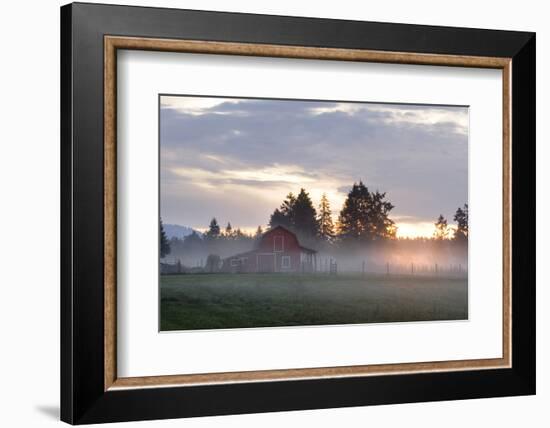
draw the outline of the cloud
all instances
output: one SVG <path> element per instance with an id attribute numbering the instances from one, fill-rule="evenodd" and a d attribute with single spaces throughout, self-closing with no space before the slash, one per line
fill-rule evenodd
<path id="1" fill-rule="evenodd" d="M 213 184 L 234 183 L 258 184 L 275 183 L 291 185 L 300 185 L 315 182 L 315 175 L 304 171 L 301 167 L 293 165 L 282 165 L 274 164 L 274 165 L 259 169 L 221 169 L 214 172 L 206 169 L 194 168 L 175 168 L 171 171 L 177 175 L 188 179 L 195 182 L 200 182 L 209 181 Z"/>
<path id="2" fill-rule="evenodd" d="M 211 97 L 194 97 L 168 96 L 161 96 L 160 103 L 162 109 L 172 109 L 184 114 L 186 114 L 194 116 L 211 113 L 213 108 L 224 103 L 231 103 L 236 102 L 230 99 Z"/>
<path id="3" fill-rule="evenodd" d="M 384 120 L 385 124 L 402 124 L 434 126 L 448 125 L 453 131 L 463 135 L 467 135 L 469 126 L 469 117 L 467 108 L 447 107 L 414 106 L 410 107 L 406 106 L 402 106 L 398 107 L 385 105 L 368 106 L 367 108 L 371 111 L 383 113 L 388 113 Z"/>

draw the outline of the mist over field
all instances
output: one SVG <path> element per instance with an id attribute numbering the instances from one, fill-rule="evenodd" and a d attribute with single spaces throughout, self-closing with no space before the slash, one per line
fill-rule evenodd
<path id="1" fill-rule="evenodd" d="M 436 266 L 439 272 L 451 271 L 457 273 L 467 274 L 468 266 L 468 253 L 467 242 L 458 244 L 451 241 L 437 241 L 429 239 L 401 239 L 385 242 L 376 242 L 363 245 L 357 245 L 349 248 L 321 243 L 310 245 L 312 249 L 317 250 L 317 272 L 327 271 L 327 264 L 331 261 L 337 263 L 338 272 L 356 272 L 389 273 L 406 273 L 435 272 Z M 218 255 L 222 259 L 238 254 L 253 250 L 258 243 L 254 238 L 238 240 L 219 241 L 208 246 L 197 240 L 191 245 L 185 246 L 182 239 L 171 239 L 171 252 L 163 261 L 174 265 L 179 260 L 183 267 L 196 268 L 204 267 L 209 255 L 213 254 Z"/>

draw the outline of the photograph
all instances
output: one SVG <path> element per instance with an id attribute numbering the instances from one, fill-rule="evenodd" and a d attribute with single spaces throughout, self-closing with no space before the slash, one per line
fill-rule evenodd
<path id="1" fill-rule="evenodd" d="M 175 95 L 159 96 L 160 194 L 159 253 L 160 331 L 355 324 L 468 319 L 468 107 L 433 105 Z"/>

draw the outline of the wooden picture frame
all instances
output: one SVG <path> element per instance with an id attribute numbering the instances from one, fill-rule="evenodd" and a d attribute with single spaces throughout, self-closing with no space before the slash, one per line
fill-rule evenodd
<path id="1" fill-rule="evenodd" d="M 61 354 L 62 420 L 73 424 L 331 407 L 528 394 L 535 393 L 535 184 L 535 34 L 529 33 L 240 14 L 85 4 L 71 4 L 61 8 L 62 237 Z M 452 361 L 201 374 L 121 378 L 116 373 L 116 49 L 374 62 L 502 69 L 503 81 L 503 289 L 502 358 Z"/>

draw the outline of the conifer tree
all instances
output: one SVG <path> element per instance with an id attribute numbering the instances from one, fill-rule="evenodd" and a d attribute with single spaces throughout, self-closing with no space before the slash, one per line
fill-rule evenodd
<path id="1" fill-rule="evenodd" d="M 310 197 L 308 193 L 302 188 L 297 196 L 290 192 L 279 208 L 275 210 L 271 216 L 269 223 L 270 227 L 283 226 L 292 230 L 302 237 L 308 238 L 317 236 L 319 227 L 317 219 L 317 214 Z"/>
<path id="2" fill-rule="evenodd" d="M 230 222 L 228 222 L 226 227 L 225 230 L 224 237 L 227 238 L 233 238 L 234 236 L 233 230 Z"/>
<path id="3" fill-rule="evenodd" d="M 454 220 L 457 224 L 457 226 L 454 235 L 454 239 L 457 241 L 468 241 L 468 204 L 464 204 L 464 208 L 458 208 L 454 216 Z"/>
<path id="4" fill-rule="evenodd" d="M 329 201 L 325 193 L 323 193 L 319 206 L 318 222 L 319 228 L 319 236 L 323 239 L 327 241 L 331 241 L 335 235 L 334 226 L 332 218 L 332 214 Z"/>
<path id="5" fill-rule="evenodd" d="M 435 224 L 435 230 L 433 236 L 434 240 L 443 240 L 448 239 L 449 231 L 449 229 L 447 221 L 443 215 L 441 214 L 438 218 L 436 223 Z"/>
<path id="6" fill-rule="evenodd" d="M 205 238 L 208 240 L 214 240 L 220 237 L 220 227 L 215 217 L 210 222 L 208 231 L 205 234 Z"/>
<path id="7" fill-rule="evenodd" d="M 395 207 L 390 202 L 386 200 L 386 193 L 374 192 L 370 192 L 366 186 L 361 181 L 358 183 L 354 183 L 345 201 L 338 219 L 338 229 L 340 238 L 344 240 L 353 240 L 368 241 L 380 239 L 389 239 L 395 237 L 396 229 L 394 222 L 389 217 L 389 213 Z"/>
<path id="8" fill-rule="evenodd" d="M 161 218 L 160 220 L 160 258 L 163 258 L 170 254 L 171 249 L 170 246 L 167 236 L 163 227 L 163 223 Z"/>
<path id="9" fill-rule="evenodd" d="M 294 229 L 300 236 L 308 238 L 316 237 L 318 236 L 319 226 L 317 218 L 317 214 L 310 197 L 308 193 L 302 188 L 295 200 L 292 208 L 292 225 Z"/>

